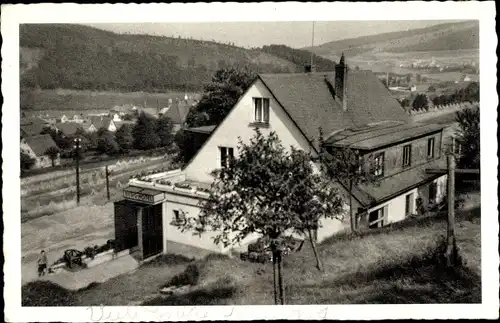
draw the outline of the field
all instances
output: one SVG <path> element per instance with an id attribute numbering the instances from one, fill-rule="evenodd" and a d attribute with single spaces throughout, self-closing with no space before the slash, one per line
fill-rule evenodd
<path id="1" fill-rule="evenodd" d="M 21 186 L 21 221 L 24 222 L 36 218 L 76 207 L 76 181 L 74 171 L 65 171 L 57 175 L 53 174 L 51 178 L 47 178 L 48 174 L 44 174 L 23 179 Z M 172 161 L 168 158 L 157 158 L 153 159 L 137 158 L 138 159 L 128 161 L 118 162 L 110 166 L 110 171 L 109 182 L 111 193 L 114 194 L 120 190 L 128 181 L 131 175 L 144 171 L 154 170 L 166 167 L 170 167 Z M 105 180 L 104 167 L 101 167 L 92 169 L 82 170 L 80 180 L 81 180 L 80 191 L 82 199 L 88 197 L 105 199 L 106 191 L 106 184 Z"/>
<path id="2" fill-rule="evenodd" d="M 453 269 L 445 269 L 439 262 L 443 238 L 446 231 L 446 221 L 444 215 L 407 220 L 379 230 L 367 232 L 359 236 L 341 234 L 326 240 L 318 246 L 320 256 L 324 264 L 324 272 L 319 272 L 314 267 L 314 256 L 308 244 L 299 252 L 285 257 L 284 264 L 285 295 L 287 304 L 348 304 L 415 303 L 481 303 L 480 210 L 477 206 L 470 209 L 457 211 L 457 241 L 464 264 Z M 49 282 L 34 282 L 23 286 L 23 306 L 36 305 L 56 306 L 65 305 L 85 306 L 94 305 L 250 305 L 273 305 L 272 278 L 272 265 L 251 263 L 218 255 L 214 255 L 182 265 L 177 256 L 166 257 L 150 266 L 141 267 L 135 271 L 79 291 L 69 291 Z M 160 297 L 157 291 L 176 275 L 182 268 L 190 268 L 189 282 L 194 284 L 194 290 L 183 296 Z"/>
<path id="3" fill-rule="evenodd" d="M 475 49 L 469 50 L 445 51 L 413 52 L 398 53 L 382 52 L 369 52 L 347 58 L 347 63 L 352 66 L 358 66 L 362 69 L 372 70 L 374 72 L 387 72 L 399 74 L 420 73 L 418 69 L 400 67 L 401 64 L 406 65 L 418 61 L 429 61 L 433 60 L 440 65 L 458 65 L 464 63 L 472 62 L 479 63 L 479 50 Z M 337 57 L 324 57 L 338 60 Z"/>
<path id="4" fill-rule="evenodd" d="M 31 114 L 34 110 L 36 115 L 43 113 L 54 111 L 68 111 L 68 113 L 98 113 L 102 111 L 107 112 L 116 105 L 123 105 L 127 104 L 150 108 L 167 107 L 169 99 L 183 99 L 186 93 L 177 91 L 172 91 L 165 93 L 155 93 L 133 92 L 126 93 L 116 92 L 104 92 L 88 91 L 66 90 L 59 89 L 57 90 L 50 90 L 28 91 L 22 92 L 20 96 L 21 110 Z M 190 92 L 186 95 L 196 97 L 198 94 Z"/>

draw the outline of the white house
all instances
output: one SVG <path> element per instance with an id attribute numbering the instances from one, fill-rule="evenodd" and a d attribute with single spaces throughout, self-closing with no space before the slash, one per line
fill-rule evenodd
<path id="1" fill-rule="evenodd" d="M 26 137 L 21 139 L 20 144 L 20 150 L 24 153 L 35 159 L 35 163 L 34 168 L 42 168 L 60 164 L 60 159 L 59 154 L 52 160 L 50 155 L 47 153 L 49 149 L 57 149 L 57 146 L 48 133 L 43 135 L 39 135 Z"/>
<path id="2" fill-rule="evenodd" d="M 118 129 L 117 128 L 112 118 L 104 116 L 100 115 L 102 116 L 91 116 L 90 120 L 90 124 L 88 128 L 87 129 L 88 132 L 93 132 L 97 131 L 102 128 L 103 128 L 109 131 L 114 132 Z"/>
<path id="3" fill-rule="evenodd" d="M 319 128 L 324 132 L 327 149 L 334 149 L 348 146 L 358 150 L 362 156 L 372 155 L 376 161 L 373 171 L 379 178 L 377 186 L 360 184 L 353 192 L 355 213 L 363 215 L 362 220 L 369 227 L 377 227 L 401 220 L 415 212 L 417 196 L 432 203 L 443 198 L 446 176 L 426 174 L 425 168 L 435 168 L 442 165 L 441 148 L 443 126 L 412 123 L 406 113 L 373 73 L 369 71 L 350 71 L 342 58 L 335 72 L 280 74 L 260 74 L 220 124 L 210 129 L 209 137 L 190 161 L 183 169 L 132 179 L 124 190 L 124 200 L 115 203 L 115 231 L 117 248 L 135 250 L 144 258 L 167 252 L 169 240 L 217 252 L 226 253 L 231 249 L 213 243 L 211 237 L 217 233 L 206 233 L 200 237 L 179 231 L 173 223 L 183 220 L 182 213 L 197 215 L 213 180 L 211 171 L 224 166 L 229 156 L 237 157 L 238 137 L 246 143 L 255 133 L 253 128 L 258 128 L 265 135 L 272 131 L 277 133 L 284 147 L 293 146 L 316 155 L 318 150 Z M 347 221 L 333 220 L 324 220 L 317 234 L 319 242 L 349 226 Z M 255 234 L 235 248 L 242 247 L 256 239 Z M 344 186 L 339 184 L 342 194 L 349 194 Z"/>

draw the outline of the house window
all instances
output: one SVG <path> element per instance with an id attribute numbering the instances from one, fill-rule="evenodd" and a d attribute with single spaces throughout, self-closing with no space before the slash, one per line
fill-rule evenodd
<path id="1" fill-rule="evenodd" d="M 221 168 L 227 167 L 229 165 L 229 161 L 234 158 L 234 149 L 229 147 L 219 147 L 220 152 L 220 156 Z"/>
<path id="2" fill-rule="evenodd" d="M 374 176 L 380 177 L 378 176 L 383 176 L 384 172 L 384 154 L 383 152 L 375 155 L 374 160 L 374 167 L 373 172 Z"/>
<path id="3" fill-rule="evenodd" d="M 405 215 L 407 216 L 412 214 L 413 212 L 414 194 L 415 193 L 411 193 L 411 194 L 406 195 L 405 206 Z"/>
<path id="4" fill-rule="evenodd" d="M 403 167 L 407 167 L 411 165 L 411 145 L 407 145 L 403 146 Z"/>
<path id="5" fill-rule="evenodd" d="M 265 123 L 265 124 L 269 123 L 269 98 L 254 98 L 255 116 L 255 122 L 260 123 Z"/>
<path id="6" fill-rule="evenodd" d="M 171 224 L 175 226 L 175 225 L 182 224 L 186 221 L 184 212 L 183 212 L 179 210 L 173 210 L 173 218 Z"/>
<path id="7" fill-rule="evenodd" d="M 427 152 L 427 157 L 429 158 L 433 158 L 434 156 L 434 150 L 435 138 L 430 138 L 428 139 Z"/>

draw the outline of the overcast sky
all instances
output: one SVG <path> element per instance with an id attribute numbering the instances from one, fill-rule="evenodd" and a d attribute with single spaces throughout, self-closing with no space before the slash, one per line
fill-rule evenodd
<path id="1" fill-rule="evenodd" d="M 121 33 L 126 33 L 158 35 L 207 40 L 214 40 L 220 42 L 234 42 L 236 46 L 247 47 L 258 47 L 271 44 L 283 44 L 297 48 L 311 46 L 312 36 L 312 22 L 252 22 L 188 23 L 134 23 L 104 24 L 87 24 L 95 27 Z M 315 29 L 314 44 L 317 45 L 336 40 L 401 30 L 420 28 L 453 21 L 437 20 L 430 21 L 414 20 L 406 21 L 323 21 L 315 22 Z"/>

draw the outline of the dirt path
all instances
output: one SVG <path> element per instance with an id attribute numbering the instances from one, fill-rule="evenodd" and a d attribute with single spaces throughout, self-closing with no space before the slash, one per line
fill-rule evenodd
<path id="1" fill-rule="evenodd" d="M 108 203 L 102 206 L 82 206 L 59 213 L 42 217 L 21 224 L 22 260 L 22 279 L 23 283 L 31 280 L 36 277 L 36 261 L 39 254 L 40 250 L 44 249 L 47 253 L 50 264 L 62 257 L 64 250 L 72 248 L 82 250 L 89 245 L 102 244 L 108 240 L 114 238 L 113 207 L 113 203 Z"/>

